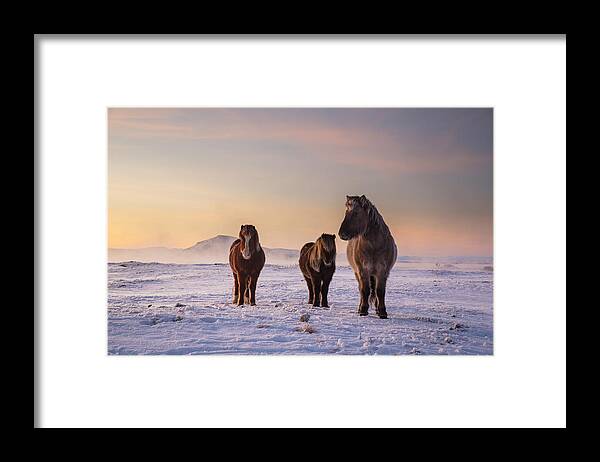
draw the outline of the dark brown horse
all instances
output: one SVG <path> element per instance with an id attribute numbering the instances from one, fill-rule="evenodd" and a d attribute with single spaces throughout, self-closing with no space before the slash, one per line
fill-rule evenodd
<path id="1" fill-rule="evenodd" d="M 360 302 L 358 310 L 359 315 L 364 316 L 368 315 L 369 303 L 373 303 L 376 307 L 376 311 L 379 317 L 383 319 L 387 318 L 385 299 L 386 283 L 389 273 L 396 261 L 397 255 L 396 245 L 387 225 L 375 207 L 363 194 L 362 196 L 346 196 L 346 209 L 345 216 L 338 233 L 341 239 L 348 240 L 347 253 L 348 262 L 353 269 L 359 285 L 360 297 Z"/>
<path id="2" fill-rule="evenodd" d="M 301 249 L 299 261 L 299 265 L 307 284 L 309 293 L 309 299 L 308 303 L 316 307 L 320 306 L 324 307 L 328 307 L 328 291 L 331 280 L 335 270 L 336 249 L 335 240 L 335 235 L 329 234 L 323 234 L 314 242 L 306 243 Z"/>
<path id="3" fill-rule="evenodd" d="M 234 283 L 234 292 L 233 303 L 239 305 L 247 304 L 256 305 L 255 296 L 257 281 L 260 273 L 265 263 L 265 253 L 260 245 L 258 232 L 253 225 L 242 225 L 239 234 L 239 238 L 234 241 L 230 247 L 229 262 L 233 273 Z"/>

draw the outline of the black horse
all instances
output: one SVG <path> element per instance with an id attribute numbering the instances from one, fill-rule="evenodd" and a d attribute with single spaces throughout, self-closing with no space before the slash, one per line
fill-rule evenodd
<path id="1" fill-rule="evenodd" d="M 329 234 L 323 234 L 314 242 L 306 243 L 301 249 L 299 261 L 299 265 L 307 284 L 309 293 L 309 298 L 308 303 L 316 307 L 320 306 L 324 307 L 328 307 L 328 291 L 331 280 L 335 270 L 336 249 L 335 240 L 335 235 Z"/>

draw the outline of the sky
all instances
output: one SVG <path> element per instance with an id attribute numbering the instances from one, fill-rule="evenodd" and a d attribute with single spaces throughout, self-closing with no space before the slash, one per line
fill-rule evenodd
<path id="1" fill-rule="evenodd" d="M 186 247 L 219 234 L 237 236 L 241 224 L 255 224 L 263 246 L 298 249 L 323 233 L 337 233 L 344 216 L 346 195 L 365 195 L 375 204 L 394 236 L 400 255 L 445 256 L 463 255 L 492 256 L 493 200 L 493 110 L 489 108 L 295 108 L 291 109 L 179 108 L 108 108 L 108 152 L 109 248 L 134 248 L 155 246 Z M 338 239 L 338 251 L 345 250 L 345 243 Z"/>

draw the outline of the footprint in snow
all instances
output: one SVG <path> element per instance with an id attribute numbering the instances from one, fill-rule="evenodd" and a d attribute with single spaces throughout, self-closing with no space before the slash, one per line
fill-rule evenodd
<path id="1" fill-rule="evenodd" d="M 209 317 L 201 317 L 197 319 L 202 322 L 213 323 L 217 322 L 217 318 Z"/>

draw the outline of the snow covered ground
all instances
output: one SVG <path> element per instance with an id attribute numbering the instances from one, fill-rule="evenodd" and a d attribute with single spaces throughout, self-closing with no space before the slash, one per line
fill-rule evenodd
<path id="1" fill-rule="evenodd" d="M 330 308 L 314 308 L 306 303 L 308 295 L 305 282 L 297 266 L 266 265 L 258 282 L 256 306 L 232 306 L 232 276 L 228 264 L 169 264 L 128 262 L 108 264 L 108 352 L 115 355 L 202 354 L 336 354 L 349 355 L 372 354 L 453 354 L 488 355 L 493 353 L 493 317 L 492 304 L 493 274 L 490 260 L 466 263 L 458 259 L 455 263 L 398 262 L 388 279 L 386 301 L 389 318 L 385 320 L 378 319 L 372 307 L 368 317 L 359 317 L 356 313 L 358 302 L 357 284 L 350 267 L 338 266 L 330 287 Z M 308 322 L 300 322 L 303 314 L 310 315 Z"/>

